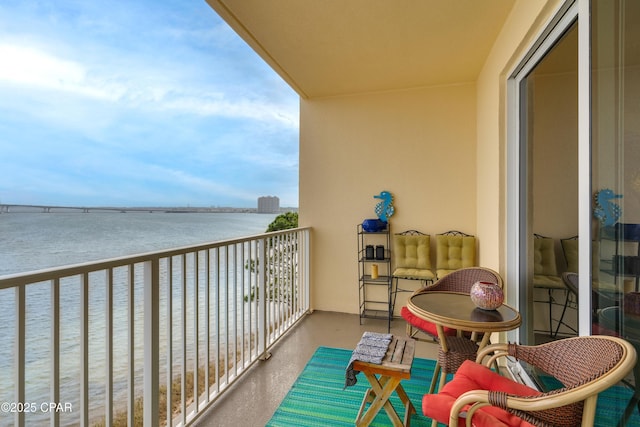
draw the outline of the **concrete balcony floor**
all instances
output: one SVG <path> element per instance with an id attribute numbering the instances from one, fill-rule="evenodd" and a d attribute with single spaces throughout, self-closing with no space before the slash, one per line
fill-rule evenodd
<path id="1" fill-rule="evenodd" d="M 358 315 L 341 313 L 317 311 L 302 319 L 297 326 L 284 337 L 272 350 L 272 356 L 269 360 L 257 363 L 223 396 L 205 413 L 199 419 L 195 425 L 199 427 L 254 427 L 265 426 L 317 348 L 323 346 L 353 349 L 365 331 L 387 332 L 387 322 L 383 320 L 363 319 L 361 326 Z M 416 342 L 416 357 L 436 359 L 438 348 L 436 344 L 424 342 Z M 402 318 L 393 320 L 391 332 L 398 335 L 405 335 L 405 322 Z"/>

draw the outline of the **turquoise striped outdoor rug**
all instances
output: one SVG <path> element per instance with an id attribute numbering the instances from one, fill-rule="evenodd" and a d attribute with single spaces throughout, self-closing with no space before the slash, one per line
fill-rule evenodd
<path id="1" fill-rule="evenodd" d="M 353 426 L 363 396 L 369 385 L 364 375 L 359 374 L 357 385 L 344 389 L 345 370 L 351 355 L 351 350 L 323 347 L 319 347 L 316 351 L 267 425 L 271 427 L 304 427 Z M 434 360 L 415 358 L 413 366 L 411 379 L 402 382 L 404 388 L 419 414 L 411 416 L 411 423 L 413 427 L 431 426 L 431 420 L 421 415 L 421 402 L 423 394 L 428 390 L 435 364 Z M 596 426 L 616 426 L 631 396 L 631 391 L 624 387 L 614 387 L 599 396 L 596 420 Z M 371 426 L 390 426 L 391 424 L 385 412 L 381 409 Z M 391 400 L 401 419 L 404 415 L 404 410 L 395 392 Z M 640 426 L 640 418 L 636 408 L 628 426 Z"/>

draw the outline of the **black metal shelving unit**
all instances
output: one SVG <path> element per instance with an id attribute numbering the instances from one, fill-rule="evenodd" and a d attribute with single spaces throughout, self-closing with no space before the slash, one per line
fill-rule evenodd
<path id="1" fill-rule="evenodd" d="M 392 283 L 391 270 L 390 227 L 388 223 L 385 230 L 374 232 L 363 231 L 362 224 L 358 224 L 357 228 L 358 246 L 359 309 L 360 319 L 360 325 L 363 318 L 387 320 L 389 329 L 393 315 L 391 311 L 391 293 Z M 377 265 L 378 273 L 377 277 L 372 276 L 373 265 Z"/>

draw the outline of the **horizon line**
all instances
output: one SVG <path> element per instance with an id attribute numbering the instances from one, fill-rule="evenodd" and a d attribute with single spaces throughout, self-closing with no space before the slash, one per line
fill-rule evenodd
<path id="1" fill-rule="evenodd" d="M 100 210 L 125 212 L 126 211 L 137 211 L 154 212 L 158 211 L 171 212 L 221 212 L 258 211 L 258 207 L 211 206 L 193 206 L 189 205 L 185 206 L 101 206 L 79 205 L 75 206 L 69 205 L 26 204 L 0 203 L 0 213 L 11 213 L 11 208 L 40 209 L 48 213 L 54 210 L 81 210 L 85 212 Z M 276 213 L 294 209 L 295 211 L 299 207 L 279 207 L 277 211 L 263 213 Z"/>

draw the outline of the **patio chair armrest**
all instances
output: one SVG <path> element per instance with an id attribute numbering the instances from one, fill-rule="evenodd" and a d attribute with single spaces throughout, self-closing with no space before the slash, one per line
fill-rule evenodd
<path id="1" fill-rule="evenodd" d="M 474 412 L 481 407 L 486 406 L 490 406 L 489 399 L 489 392 L 482 390 L 474 390 L 467 392 L 458 397 L 452 406 L 450 412 L 449 427 L 458 427 L 458 421 L 466 405 L 472 405 L 470 407 L 464 416 L 466 419 L 466 425 L 471 427 L 471 422 Z"/>
<path id="2" fill-rule="evenodd" d="M 449 426 L 454 427 L 458 426 L 458 421 L 462 414 L 466 421 L 466 426 L 471 426 L 473 417 L 476 411 L 482 407 L 493 406 L 506 410 L 537 411 L 541 411 L 564 406 L 564 410 L 564 414 L 571 419 L 580 418 L 582 415 L 582 410 L 578 408 L 573 408 L 565 406 L 584 400 L 586 405 L 593 405 L 594 409 L 598 394 L 586 397 L 580 390 L 573 389 L 557 393 L 552 392 L 531 396 L 520 396 L 509 394 L 503 394 L 501 403 L 491 402 L 491 394 L 496 392 L 491 392 L 484 390 L 474 390 L 466 392 L 458 397 L 451 408 L 449 422 Z M 464 408 L 468 406 L 465 414 Z M 493 399 L 496 400 L 495 393 Z"/>
<path id="3" fill-rule="evenodd" d="M 484 347 L 482 350 L 478 351 L 476 359 L 476 363 L 483 364 L 489 368 L 499 357 L 503 357 L 508 356 L 508 344 L 504 343 L 496 343 L 494 344 L 490 344 Z M 487 360 L 483 362 L 483 361 L 487 356 L 491 356 Z"/>
<path id="4" fill-rule="evenodd" d="M 528 412 L 562 408 L 557 416 L 566 417 L 570 419 L 583 418 L 583 425 L 592 423 L 598 395 L 589 393 L 588 389 L 578 388 L 566 389 L 560 392 L 556 391 L 530 396 L 521 396 L 509 394 L 505 394 L 501 403 L 492 402 L 490 396 L 492 392 L 481 390 L 473 390 L 465 393 L 458 397 L 451 408 L 449 426 L 454 427 L 458 426 L 458 420 L 462 413 L 466 419 L 466 425 L 470 427 L 475 412 L 482 407 L 491 406 L 499 407 L 505 410 L 516 410 Z M 585 411 L 580 407 L 574 405 L 584 400 Z M 463 409 L 469 406 L 465 414 Z M 590 406 L 593 410 L 585 410 Z M 493 400 L 497 399 L 494 394 Z"/>

